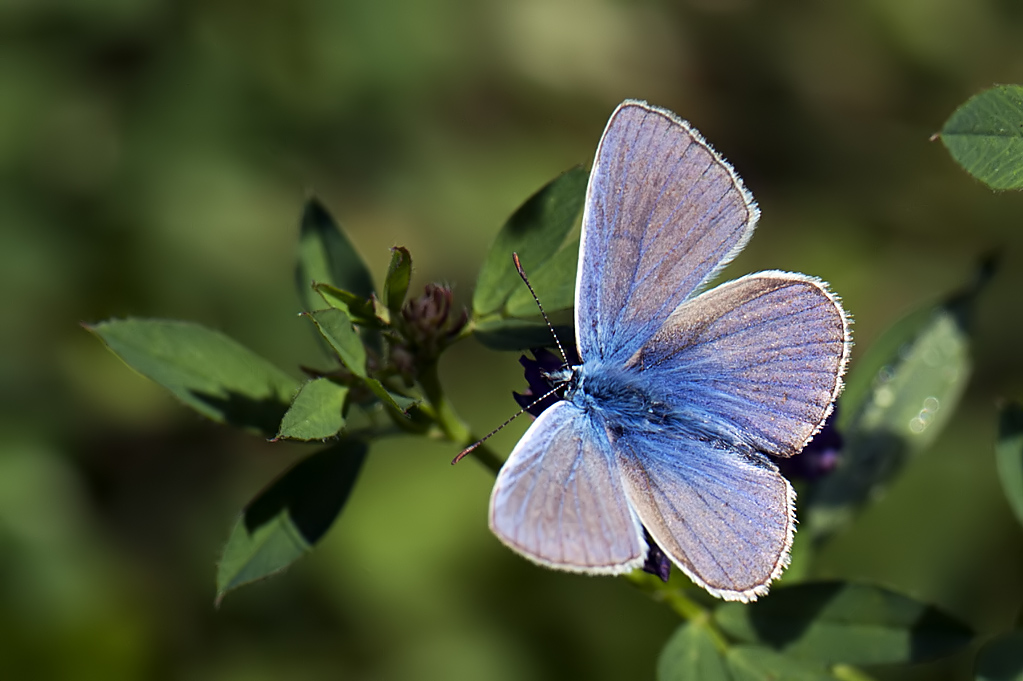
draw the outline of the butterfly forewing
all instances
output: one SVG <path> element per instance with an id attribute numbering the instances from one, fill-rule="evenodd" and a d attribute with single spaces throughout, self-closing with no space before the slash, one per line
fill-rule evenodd
<path id="1" fill-rule="evenodd" d="M 590 417 L 569 402 L 559 402 L 541 414 L 518 443 L 500 472 L 491 497 L 490 524 L 492 531 L 507 545 L 531 560 L 546 566 L 571 571 L 616 574 L 630 570 L 642 563 L 647 550 L 641 528 L 627 501 L 617 463 L 602 428 L 595 428 Z"/>
<path id="2" fill-rule="evenodd" d="M 600 143 L 588 185 L 576 293 L 576 327 L 582 359 L 626 360 L 662 323 L 669 314 L 739 252 L 752 233 L 759 211 L 731 168 L 687 123 L 668 111 L 640 102 L 626 101 L 613 113 Z"/>

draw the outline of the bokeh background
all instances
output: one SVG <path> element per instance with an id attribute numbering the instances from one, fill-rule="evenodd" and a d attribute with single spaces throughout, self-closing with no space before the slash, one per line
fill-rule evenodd
<path id="1" fill-rule="evenodd" d="M 626 96 L 647 99 L 690 119 L 735 166 L 764 209 L 760 230 L 729 275 L 767 267 L 808 272 L 830 281 L 856 318 L 856 358 L 893 320 L 967 281 L 981 252 L 1001 252 L 1001 269 L 977 310 L 974 376 L 962 407 L 936 445 L 918 457 L 885 496 L 820 553 L 813 574 L 876 581 L 945 608 L 987 635 L 1010 628 L 1023 598 L 1023 534 L 1000 495 L 992 455 L 996 399 L 1023 395 L 1020 304 L 1023 195 L 991 192 L 960 170 L 930 136 L 966 98 L 996 83 L 1023 82 L 1023 5 L 1013 0 L 720 1 L 222 0 L 2 0 L 0 12 L 0 675 L 5 678 L 202 679 L 651 679 L 657 652 L 678 622 L 673 614 L 621 581 L 541 571 L 502 548 L 485 527 L 491 474 L 471 460 L 451 469 L 451 446 L 397 439 L 376 446 L 345 513 L 317 551 L 284 575 L 229 595 L 219 611 L 213 609 L 215 559 L 241 505 L 307 449 L 264 441 L 204 422 L 119 362 L 77 324 L 127 315 L 192 319 L 223 331 L 296 374 L 298 364 L 322 361 L 292 286 L 294 242 L 303 199 L 314 190 L 335 213 L 380 281 L 393 244 L 410 248 L 416 266 L 414 286 L 446 281 L 467 302 L 486 248 L 507 215 L 540 185 L 574 164 L 589 163 L 607 116 Z M 491 352 L 470 341 L 449 351 L 442 369 L 457 408 L 478 432 L 498 424 L 516 408 L 509 392 L 522 386 L 516 355 Z M 899 678 L 967 678 L 966 654 Z M 494 448 L 506 453 L 527 424 L 519 421 L 495 438 Z"/>

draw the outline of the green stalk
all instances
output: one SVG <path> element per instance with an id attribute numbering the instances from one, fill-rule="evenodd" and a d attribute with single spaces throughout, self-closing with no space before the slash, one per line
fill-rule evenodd
<path id="1" fill-rule="evenodd" d="M 438 363 L 434 361 L 423 367 L 418 378 L 425 397 L 432 408 L 437 423 L 447 439 L 463 448 L 469 447 L 478 441 L 465 423 L 457 414 L 440 385 L 438 370 Z M 472 450 L 471 455 L 496 474 L 504 463 L 491 449 L 483 445 L 479 445 Z"/>
<path id="2" fill-rule="evenodd" d="M 724 652 L 728 647 L 728 641 L 712 620 L 710 611 L 688 596 L 684 589 L 664 583 L 657 577 L 637 569 L 621 576 L 656 601 L 664 603 L 683 619 L 705 627 L 719 651 Z"/>

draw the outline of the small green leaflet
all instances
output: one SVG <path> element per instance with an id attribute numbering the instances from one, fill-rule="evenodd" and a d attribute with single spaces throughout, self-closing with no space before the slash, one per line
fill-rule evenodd
<path id="1" fill-rule="evenodd" d="M 346 312 L 338 308 L 331 308 L 305 313 L 313 322 L 323 337 L 338 356 L 345 368 L 360 377 L 366 378 L 366 350 L 359 334 Z"/>
<path id="2" fill-rule="evenodd" d="M 322 306 L 319 297 L 311 288 L 314 282 L 330 284 L 342 290 L 351 292 L 366 300 L 375 292 L 369 270 L 348 239 L 338 226 L 336 222 L 319 200 L 312 196 L 306 203 L 301 220 L 296 269 L 296 285 L 305 310 L 312 311 Z"/>
<path id="3" fill-rule="evenodd" d="M 974 96 L 956 110 L 946 122 L 940 134 L 941 139 L 951 155 L 966 171 L 995 190 L 1023 188 L 1023 85 L 1001 85 Z"/>
<path id="4" fill-rule="evenodd" d="M 287 412 L 282 419 L 279 431 L 274 439 L 315 440 L 321 440 L 338 434 L 344 426 L 345 422 L 343 411 L 349 390 L 347 386 L 340 385 L 326 378 L 315 378 L 303 384 Z"/>
<path id="5" fill-rule="evenodd" d="M 374 299 L 367 299 L 325 283 L 315 283 L 312 288 L 330 307 L 338 309 L 346 313 L 352 322 L 364 327 L 377 329 L 386 327 L 389 320 L 378 316 L 378 311 L 374 303 Z M 387 310 L 382 312 L 387 318 Z M 317 306 L 318 309 L 323 306 Z"/>
<path id="6" fill-rule="evenodd" d="M 409 251 L 403 247 L 394 247 L 392 251 L 392 257 L 385 280 L 384 289 L 384 302 L 392 316 L 399 314 L 409 290 L 412 268 L 412 263 Z"/>
<path id="7" fill-rule="evenodd" d="M 279 573 L 311 549 L 329 529 L 347 502 L 368 451 L 367 444 L 358 440 L 341 440 L 335 445 L 307 457 L 291 468 L 248 504 L 232 530 L 218 565 L 216 604 L 220 603 L 226 593 L 242 585 Z"/>
<path id="8" fill-rule="evenodd" d="M 366 358 L 366 350 L 362 340 L 347 314 L 341 309 L 331 308 L 323 310 L 318 310 L 305 314 L 312 320 L 323 337 L 337 354 L 344 366 L 356 376 L 382 401 L 396 411 L 407 416 L 407 411 L 417 400 L 392 393 L 377 379 L 367 375 Z"/>

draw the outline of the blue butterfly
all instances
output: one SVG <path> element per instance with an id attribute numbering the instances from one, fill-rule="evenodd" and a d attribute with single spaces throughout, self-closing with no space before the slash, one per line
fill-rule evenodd
<path id="1" fill-rule="evenodd" d="M 535 419 L 499 473 L 490 501 L 489 526 L 502 542 L 532 561 L 551 568 L 593 574 L 621 574 L 642 565 L 650 549 L 643 529 L 683 572 L 716 597 L 747 602 L 765 593 L 787 564 L 795 527 L 794 490 L 768 457 L 797 455 L 824 423 L 840 390 L 851 343 L 848 317 L 825 283 L 807 275 L 775 271 L 758 272 L 704 291 L 711 279 L 748 243 L 760 212 L 735 172 L 688 123 L 666 110 L 628 99 L 613 112 L 598 147 L 586 194 L 575 299 L 575 325 L 580 363 L 552 377 L 568 382 L 564 397 Z"/>

